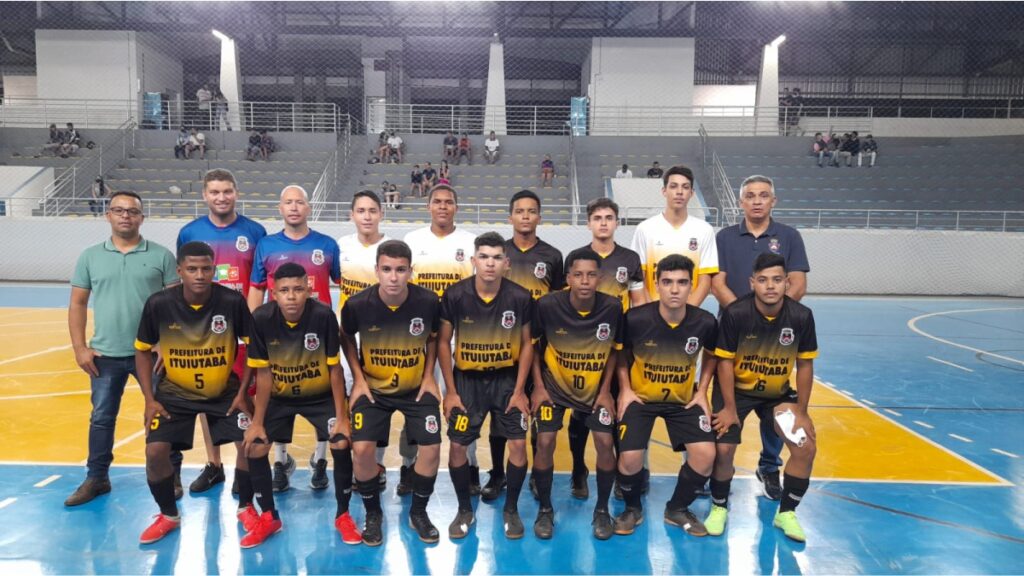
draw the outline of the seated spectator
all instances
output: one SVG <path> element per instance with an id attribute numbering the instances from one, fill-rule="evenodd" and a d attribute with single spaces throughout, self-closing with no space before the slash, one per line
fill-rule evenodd
<path id="1" fill-rule="evenodd" d="M 251 161 L 255 161 L 257 157 L 261 155 L 261 144 L 262 140 L 261 135 L 258 131 L 254 130 L 250 135 L 248 139 L 247 150 L 247 160 Z"/>
<path id="2" fill-rule="evenodd" d="M 76 153 L 80 147 L 81 138 L 79 134 L 72 123 L 67 123 L 66 129 L 63 133 L 62 144 L 60 148 L 61 157 L 65 158 Z"/>
<path id="3" fill-rule="evenodd" d="M 443 160 L 456 160 L 458 148 L 458 140 L 450 130 L 446 135 L 443 141 Z"/>
<path id="4" fill-rule="evenodd" d="M 186 158 L 191 159 L 193 151 L 199 150 L 201 160 L 205 160 L 205 150 L 206 146 L 205 135 L 194 128 L 191 128 L 185 150 L 186 154 Z"/>
<path id="5" fill-rule="evenodd" d="M 814 137 L 814 141 L 812 145 L 812 152 L 818 159 L 818 166 L 822 167 L 826 159 L 831 160 L 831 155 L 828 142 L 824 137 L 821 132 L 817 132 Z"/>
<path id="6" fill-rule="evenodd" d="M 500 143 L 496 136 L 495 132 L 491 131 L 484 143 L 485 150 L 484 151 L 485 160 L 490 164 L 495 164 L 499 156 Z"/>
<path id="7" fill-rule="evenodd" d="M 423 183 L 423 174 L 418 164 L 415 164 L 411 173 L 411 178 L 410 195 L 414 197 L 418 197 L 422 195 L 424 190 Z"/>
<path id="8" fill-rule="evenodd" d="M 399 203 L 401 199 L 400 193 L 396 184 L 392 184 L 383 188 L 384 192 L 383 194 L 386 208 L 400 209 Z M 387 185 L 386 181 L 384 184 Z"/>
<path id="9" fill-rule="evenodd" d="M 438 179 L 437 184 L 451 185 L 452 183 L 450 168 L 447 160 L 443 160 L 440 166 L 438 174 Z"/>
<path id="10" fill-rule="evenodd" d="M 544 159 L 541 163 L 541 173 L 542 181 L 541 183 L 542 187 L 551 187 L 555 176 L 555 167 L 550 155 L 545 155 Z"/>
<path id="11" fill-rule="evenodd" d="M 47 141 L 42 148 L 41 154 L 51 154 L 56 156 L 63 143 L 63 136 L 61 131 L 59 131 L 54 123 L 49 126 L 49 133 Z"/>
<path id="12" fill-rule="evenodd" d="M 877 154 L 877 144 L 872 135 L 868 134 L 865 139 L 860 145 L 860 148 L 858 156 L 858 167 L 862 166 L 863 157 L 866 155 L 870 157 L 869 169 L 875 165 Z"/>
<path id="13" fill-rule="evenodd" d="M 397 161 L 400 165 L 403 161 L 403 147 L 404 143 L 401 137 L 396 134 L 392 129 L 387 140 L 389 154 L 391 159 L 397 158 Z"/>
<path id="14" fill-rule="evenodd" d="M 378 138 L 376 153 L 380 163 L 384 163 L 386 159 L 389 150 L 388 139 L 388 135 L 387 131 L 381 131 Z"/>
<path id="15" fill-rule="evenodd" d="M 654 161 L 651 168 L 647 172 L 647 178 L 651 178 L 660 179 L 663 177 L 663 169 L 661 169 L 658 161 Z"/>
<path id="16" fill-rule="evenodd" d="M 266 129 L 259 131 L 260 137 L 260 154 L 263 160 L 269 160 L 269 154 L 275 151 L 275 144 L 273 138 L 268 133 Z"/>
<path id="17" fill-rule="evenodd" d="M 840 148 L 839 159 L 845 159 L 847 167 L 852 167 L 852 161 L 853 157 L 858 155 L 860 150 L 860 144 L 858 135 L 856 131 L 845 135 L 843 142 Z M 835 165 L 838 167 L 838 160 Z"/>
<path id="18" fill-rule="evenodd" d="M 428 192 L 433 187 L 436 182 L 437 176 L 437 171 L 432 166 L 430 162 L 426 162 L 425 167 L 422 172 L 423 180 L 423 189 L 424 193 Z"/>
<path id="19" fill-rule="evenodd" d="M 828 148 L 830 159 L 830 164 L 838 168 L 839 154 L 842 144 L 842 139 L 837 134 L 833 133 L 828 141 Z"/>
<path id="20" fill-rule="evenodd" d="M 472 165 L 472 149 L 470 140 L 467 133 L 463 133 L 458 143 L 458 152 L 456 158 L 456 164 L 461 165 L 461 158 L 466 155 L 469 165 Z"/>
<path id="21" fill-rule="evenodd" d="M 179 159 L 188 159 L 187 148 L 190 135 L 187 129 L 183 126 L 181 126 L 175 142 L 174 150 L 175 152 L 175 157 Z"/>
<path id="22" fill-rule="evenodd" d="M 623 164 L 620 170 L 616 172 L 614 178 L 620 178 L 629 179 L 633 178 L 633 174 L 629 168 L 627 164 Z"/>
<path id="23" fill-rule="evenodd" d="M 105 210 L 105 202 L 104 198 L 109 198 L 113 193 L 110 187 L 106 185 L 102 176 L 96 178 L 91 188 L 91 199 L 89 202 L 90 211 L 95 216 L 99 216 L 103 214 Z"/>

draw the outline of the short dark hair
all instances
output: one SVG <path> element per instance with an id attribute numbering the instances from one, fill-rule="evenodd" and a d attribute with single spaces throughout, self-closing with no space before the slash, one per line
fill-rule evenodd
<path id="1" fill-rule="evenodd" d="M 283 264 L 277 269 L 273 275 L 273 280 L 278 281 L 287 278 L 302 278 L 308 275 L 304 267 L 299 264 L 292 262 L 288 262 Z"/>
<path id="2" fill-rule="evenodd" d="M 509 212 L 512 213 L 513 207 L 516 201 L 523 199 L 532 199 L 537 203 L 538 211 L 542 205 L 541 200 L 537 194 L 528 189 L 523 189 L 513 195 L 510 200 L 509 205 Z"/>
<path id="3" fill-rule="evenodd" d="M 683 270 L 687 271 L 689 277 L 692 281 L 694 270 L 694 262 L 689 258 L 680 254 L 670 254 L 662 259 L 657 263 L 655 279 L 656 281 L 660 279 L 662 273 L 672 271 Z"/>
<path id="4" fill-rule="evenodd" d="M 215 257 L 213 249 L 206 243 L 198 241 L 192 241 L 184 244 L 178 248 L 176 261 L 179 265 L 183 263 L 187 257 L 205 257 L 213 260 Z"/>
<path id="5" fill-rule="evenodd" d="M 782 255 L 769 252 L 763 252 L 755 260 L 753 267 L 752 273 L 755 274 L 765 269 L 778 266 L 783 268 L 784 273 L 786 270 L 786 263 L 785 259 Z"/>
<path id="6" fill-rule="evenodd" d="M 609 198 L 605 197 L 600 197 L 589 201 L 586 208 L 587 212 L 587 218 L 589 219 L 596 210 L 608 208 L 612 210 L 618 219 L 619 213 L 619 208 L 618 204 Z"/>
<path id="7" fill-rule="evenodd" d="M 670 177 L 674 175 L 681 175 L 687 178 L 692 185 L 695 182 L 693 172 L 691 169 L 683 165 L 678 165 L 672 167 L 665 172 L 663 176 L 663 186 L 667 187 Z"/>
<path id="8" fill-rule="evenodd" d="M 600 269 L 602 261 L 596 251 L 589 247 L 582 247 L 572 251 L 566 258 L 564 269 L 567 273 L 576 261 L 585 260 L 591 260 L 595 262 Z"/>
<path id="9" fill-rule="evenodd" d="M 206 172 L 203 178 L 203 184 L 205 189 L 207 183 L 214 181 L 226 181 L 231 182 L 233 186 L 238 187 L 234 176 L 232 172 L 226 169 L 216 168 Z"/>
<path id="10" fill-rule="evenodd" d="M 427 202 L 430 203 L 435 192 L 441 190 L 446 190 L 451 193 L 456 204 L 458 204 L 458 198 L 457 193 L 453 187 L 447 184 L 437 184 L 431 188 L 428 194 Z"/>
<path id="11" fill-rule="evenodd" d="M 376 193 L 369 189 L 365 189 L 359 191 L 354 194 L 350 205 L 354 208 L 355 203 L 358 199 L 363 197 L 371 199 L 380 209 L 382 204 L 380 199 Z"/>
<path id="12" fill-rule="evenodd" d="M 501 247 L 504 251 L 505 242 L 504 238 L 499 233 L 492 231 L 478 235 L 474 240 L 474 251 L 478 251 L 482 247 Z"/>
<path id="13" fill-rule="evenodd" d="M 394 239 L 385 241 L 378 246 L 376 258 L 378 263 L 382 256 L 399 259 L 404 259 L 408 260 L 411 266 L 412 258 L 412 253 L 410 247 L 403 241 Z"/>
<path id="14" fill-rule="evenodd" d="M 121 191 L 115 191 L 110 197 L 108 201 L 108 205 L 115 198 L 119 196 L 125 196 L 133 198 L 138 201 L 141 207 L 143 203 L 141 196 L 137 193 L 133 191 L 123 190 Z"/>

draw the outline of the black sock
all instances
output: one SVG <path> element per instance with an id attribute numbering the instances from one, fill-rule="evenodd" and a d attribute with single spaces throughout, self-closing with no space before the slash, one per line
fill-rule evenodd
<path id="1" fill-rule="evenodd" d="M 783 474 L 783 491 L 781 499 L 779 511 L 782 512 L 793 511 L 798 506 L 809 486 L 809 479 L 795 477 L 788 474 Z"/>
<path id="2" fill-rule="evenodd" d="M 687 462 L 685 462 L 678 473 L 677 483 L 673 494 L 667 505 L 668 508 L 674 510 L 682 510 L 687 508 L 696 498 L 699 490 L 703 487 L 704 483 L 708 480 L 708 476 L 702 476 L 691 468 Z"/>
<path id="3" fill-rule="evenodd" d="M 505 451 L 507 439 L 503 437 L 491 435 L 489 438 L 490 450 L 492 462 L 491 476 L 499 478 L 504 477 L 506 473 L 505 468 Z"/>
<path id="4" fill-rule="evenodd" d="M 269 459 L 269 455 L 259 458 L 248 458 L 250 470 L 247 473 L 251 481 L 251 487 L 254 497 L 258 503 L 261 511 L 271 511 L 276 519 L 277 515 L 272 487 L 272 474 Z M 242 476 L 238 476 L 241 471 L 236 470 L 236 475 L 239 479 L 240 485 Z"/>
<path id="5" fill-rule="evenodd" d="M 243 470 L 236 468 L 235 475 L 238 481 L 238 507 L 243 508 L 252 504 L 254 499 L 254 487 L 248 470 Z"/>
<path id="6" fill-rule="evenodd" d="M 641 489 L 643 474 L 643 470 L 631 475 L 626 475 L 618 472 L 618 480 L 627 508 L 632 508 L 642 510 L 643 508 L 641 499 L 642 495 Z"/>
<path id="7" fill-rule="evenodd" d="M 472 509 L 470 494 L 470 468 L 468 463 L 458 467 L 454 467 L 449 469 L 450 474 L 457 497 L 460 511 L 468 511 Z"/>
<path id="8" fill-rule="evenodd" d="M 517 466 L 509 462 L 507 469 L 507 489 L 506 500 L 504 510 L 511 511 L 518 511 L 518 501 L 527 473 L 527 469 L 525 465 L 521 466 Z"/>
<path id="9" fill-rule="evenodd" d="M 544 470 L 533 468 L 533 474 L 536 484 L 540 502 L 540 508 L 544 508 L 548 509 L 552 508 L 551 497 L 553 478 L 553 468 Z"/>
<path id="10" fill-rule="evenodd" d="M 378 478 L 375 476 L 368 480 L 364 481 L 358 480 L 356 482 L 357 488 L 363 501 L 364 509 L 367 514 L 373 513 L 382 514 Z"/>
<path id="11" fill-rule="evenodd" d="M 568 432 L 569 446 L 572 458 L 572 472 L 574 477 L 581 476 L 586 465 L 584 460 L 589 431 L 585 421 L 575 417 L 571 417 L 568 426 Z"/>
<path id="12" fill-rule="evenodd" d="M 334 464 L 333 474 L 337 506 L 336 517 L 340 516 L 348 511 L 351 497 L 353 472 L 353 462 L 350 448 L 338 449 L 330 449 Z"/>
<path id="13" fill-rule="evenodd" d="M 727 507 L 729 495 L 731 487 L 731 479 L 722 481 L 716 479 L 712 477 L 710 480 L 710 484 L 711 496 L 713 504 L 722 507 Z"/>
<path id="14" fill-rule="evenodd" d="M 421 475 L 412 470 L 413 490 L 413 499 L 410 513 L 425 513 L 428 502 L 433 492 L 436 479 L 436 475 L 428 477 Z M 464 466 L 468 470 L 468 466 Z"/>
<path id="15" fill-rule="evenodd" d="M 164 516 L 173 517 L 178 516 L 178 510 L 175 499 L 174 488 L 174 473 L 169 476 L 160 480 L 148 482 L 151 493 L 159 507 L 161 512 Z"/>
<path id="16" fill-rule="evenodd" d="M 608 506 L 609 498 L 613 488 L 616 475 L 615 469 L 604 470 L 597 468 L 597 498 L 595 510 L 607 510 Z"/>

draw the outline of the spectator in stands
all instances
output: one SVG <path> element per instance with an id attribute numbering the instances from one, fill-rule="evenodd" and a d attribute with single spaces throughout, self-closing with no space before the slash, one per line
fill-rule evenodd
<path id="1" fill-rule="evenodd" d="M 437 171 L 432 166 L 431 162 L 426 162 L 425 167 L 423 170 L 423 183 L 422 185 L 424 193 L 432 188 L 436 182 L 437 176 Z"/>
<path id="2" fill-rule="evenodd" d="M 388 150 L 391 159 L 397 158 L 397 161 L 400 165 L 403 161 L 403 149 L 404 143 L 401 137 L 396 134 L 392 129 L 387 140 Z"/>
<path id="3" fill-rule="evenodd" d="M 399 203 L 401 196 L 397 184 L 391 184 L 386 190 L 384 194 L 385 202 L 386 206 L 393 209 L 400 209 L 400 205 Z"/>
<path id="4" fill-rule="evenodd" d="M 863 157 L 866 155 L 870 156 L 869 168 L 874 166 L 877 155 L 877 144 L 872 135 L 868 134 L 865 139 L 861 144 L 858 156 L 858 167 L 862 166 Z"/>
<path id="5" fill-rule="evenodd" d="M 423 174 L 418 164 L 415 164 L 411 173 L 411 178 L 410 195 L 414 197 L 420 197 L 423 193 L 424 189 L 423 184 Z"/>
<path id="6" fill-rule="evenodd" d="M 463 156 L 467 157 L 469 165 L 472 165 L 472 149 L 470 140 L 467 133 L 462 133 L 458 143 L 458 150 L 456 158 L 456 164 L 461 165 L 461 159 Z"/>
<path id="7" fill-rule="evenodd" d="M 390 186 L 389 182 L 385 180 L 381 185 L 381 192 L 380 196 L 386 200 L 388 194 L 390 190 Z"/>
<path id="8" fill-rule="evenodd" d="M 447 160 L 443 160 L 440 166 L 438 174 L 438 179 L 437 184 L 451 185 L 452 181 L 449 163 Z"/>
<path id="9" fill-rule="evenodd" d="M 189 133 L 185 126 L 181 126 L 174 145 L 175 157 L 179 159 L 188 159 L 187 148 L 189 140 Z"/>
<path id="10" fill-rule="evenodd" d="M 62 144 L 62 134 L 55 124 L 51 124 L 49 127 L 49 132 L 48 139 L 42 148 L 42 154 L 51 154 L 56 156 Z"/>
<path id="11" fill-rule="evenodd" d="M 260 137 L 260 154 L 263 160 L 269 160 L 269 154 L 275 151 L 275 144 L 273 138 L 268 133 L 266 129 L 259 131 Z"/>
<path id="12" fill-rule="evenodd" d="M 196 95 L 198 115 L 197 123 L 202 126 L 209 126 L 211 121 L 211 104 L 213 97 L 208 85 L 204 84 L 197 90 Z"/>
<path id="13" fill-rule="evenodd" d="M 247 160 L 251 161 L 255 161 L 257 157 L 261 155 L 261 142 L 262 140 L 261 135 L 258 131 L 254 130 L 250 135 L 248 139 L 247 150 Z"/>
<path id="14" fill-rule="evenodd" d="M 831 156 L 829 148 L 829 144 L 821 132 L 817 132 L 814 137 L 814 141 L 812 145 L 812 153 L 818 158 L 818 166 L 822 167 L 826 159 L 831 160 Z"/>
<path id="15" fill-rule="evenodd" d="M 485 160 L 490 164 L 495 164 L 499 156 L 500 143 L 496 136 L 496 133 L 492 130 L 489 135 L 484 144 L 485 148 L 484 152 Z"/>
<path id="16" fill-rule="evenodd" d="M 541 164 L 541 175 L 542 181 L 541 183 L 542 187 L 551 187 L 555 174 L 555 167 L 550 155 L 547 154 Z"/>
<path id="17" fill-rule="evenodd" d="M 94 216 L 100 216 L 105 212 L 104 199 L 112 196 L 113 192 L 109 186 L 105 184 L 103 177 L 99 175 L 95 180 L 91 188 L 91 195 L 92 199 L 89 202 L 90 210 Z"/>
<path id="18" fill-rule="evenodd" d="M 377 155 L 379 163 L 384 163 L 386 159 L 389 150 L 388 141 L 388 135 L 387 131 L 381 131 L 378 137 L 377 148 Z"/>
<path id="19" fill-rule="evenodd" d="M 659 165 L 659 161 L 654 161 L 651 168 L 647 172 L 647 178 L 651 178 L 660 179 L 663 177 L 663 169 Z"/>
<path id="20" fill-rule="evenodd" d="M 74 127 L 73 123 L 66 123 L 66 129 L 63 133 L 62 145 L 60 149 L 62 158 L 66 158 L 70 155 L 74 154 L 79 150 L 81 139 L 80 135 Z"/>
<path id="21" fill-rule="evenodd" d="M 456 160 L 458 148 L 458 140 L 450 130 L 446 135 L 443 141 L 443 160 Z"/>
<path id="22" fill-rule="evenodd" d="M 226 127 L 227 132 L 232 130 L 232 128 L 228 116 L 229 106 L 228 99 L 218 88 L 215 92 L 212 105 L 213 107 L 216 119 L 216 125 L 214 129 L 220 130 L 222 126 Z"/>
<path id="23" fill-rule="evenodd" d="M 629 179 L 633 178 L 633 174 L 629 168 L 627 164 L 623 164 L 620 170 L 616 172 L 614 178 L 625 179 Z"/>
<path id="24" fill-rule="evenodd" d="M 779 99 L 779 107 L 788 107 L 793 105 L 792 96 L 789 87 L 783 89 L 783 91 Z"/>
<path id="25" fill-rule="evenodd" d="M 852 161 L 853 157 L 858 155 L 860 150 L 860 144 L 858 135 L 856 131 L 845 135 L 840 150 L 839 159 L 845 159 L 847 167 L 852 167 Z M 838 160 L 835 165 L 838 167 Z"/>
<path id="26" fill-rule="evenodd" d="M 201 160 L 205 160 L 205 150 L 206 146 L 205 135 L 192 127 L 185 148 L 185 154 L 186 158 L 191 159 L 193 151 L 199 150 Z"/>
<path id="27" fill-rule="evenodd" d="M 828 148 L 830 159 L 830 164 L 834 166 L 838 167 L 839 153 L 842 145 L 842 141 L 837 134 L 833 133 L 828 142 Z"/>

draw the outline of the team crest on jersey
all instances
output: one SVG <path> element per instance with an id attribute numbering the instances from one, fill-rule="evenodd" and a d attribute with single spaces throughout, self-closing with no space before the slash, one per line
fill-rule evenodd
<path id="1" fill-rule="evenodd" d="M 535 266 L 534 272 L 534 276 L 539 279 L 544 279 L 547 275 L 547 264 L 543 262 L 537 262 Z"/>
<path id="2" fill-rule="evenodd" d="M 600 341 L 606 341 L 611 335 L 610 324 L 606 323 L 600 323 L 597 329 L 596 338 Z"/>
<path id="3" fill-rule="evenodd" d="M 246 430 L 250 427 L 251 423 L 251 419 L 249 415 L 243 412 L 239 412 L 237 415 L 237 427 L 241 430 Z"/>
<path id="4" fill-rule="evenodd" d="M 504 329 L 510 329 L 514 327 L 516 323 L 516 319 L 514 311 L 508 310 L 503 312 L 501 324 Z"/>
<path id="5" fill-rule="evenodd" d="M 412 336 L 417 336 L 421 335 L 424 331 L 424 323 L 422 318 L 417 317 L 412 319 L 410 323 L 409 332 Z"/>
<path id="6" fill-rule="evenodd" d="M 213 315 L 211 323 L 211 330 L 216 334 L 221 334 L 225 332 L 227 328 L 226 318 L 222 315 Z"/>
<path id="7" fill-rule="evenodd" d="M 780 252 L 780 241 L 776 238 L 771 238 L 768 245 L 771 252 L 777 254 Z"/>
<path id="8" fill-rule="evenodd" d="M 628 269 L 625 267 L 617 267 L 616 272 L 615 278 L 618 283 L 623 284 L 628 280 Z"/>
<path id="9" fill-rule="evenodd" d="M 706 415 L 702 414 L 699 417 L 699 426 L 702 431 L 706 433 L 711 432 L 712 428 L 710 424 Z"/>
<path id="10" fill-rule="evenodd" d="M 602 406 L 598 411 L 598 419 L 601 425 L 606 426 L 610 426 L 612 423 L 612 417 L 610 413 Z"/>
<path id="11" fill-rule="evenodd" d="M 456 250 L 455 255 L 455 260 L 458 262 L 464 262 L 465 258 L 465 254 L 464 249 L 460 248 Z"/>
<path id="12" fill-rule="evenodd" d="M 248 237 L 239 235 L 236 240 L 236 250 L 240 252 L 247 252 L 250 248 Z"/>
<path id="13" fill-rule="evenodd" d="M 428 415 L 425 419 L 425 427 L 426 431 L 430 434 L 436 434 L 439 430 L 438 422 L 434 415 Z"/>
<path id="14" fill-rule="evenodd" d="M 685 349 L 685 353 L 688 355 L 694 355 L 700 348 L 699 337 L 689 337 L 686 342 Z"/>
<path id="15" fill-rule="evenodd" d="M 697 238 L 693 237 L 690 237 L 688 247 L 691 252 L 697 251 L 698 247 L 698 242 Z"/>
<path id="16" fill-rule="evenodd" d="M 313 264 L 318 266 L 324 264 L 325 258 L 323 250 L 319 249 L 315 249 L 312 253 L 312 260 Z"/>
<path id="17" fill-rule="evenodd" d="M 792 329 L 787 327 L 782 329 L 780 334 L 779 341 L 781 345 L 786 346 L 791 345 L 794 340 L 794 333 Z"/>
<path id="18" fill-rule="evenodd" d="M 307 333 L 304 337 L 304 345 L 307 350 L 312 351 L 319 349 L 320 345 L 320 341 L 316 333 Z"/>

